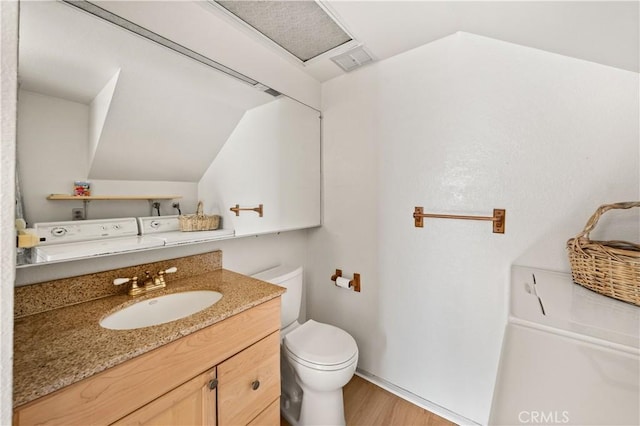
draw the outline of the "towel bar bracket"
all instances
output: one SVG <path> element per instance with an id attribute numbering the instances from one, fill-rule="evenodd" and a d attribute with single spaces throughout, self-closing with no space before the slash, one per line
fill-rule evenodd
<path id="1" fill-rule="evenodd" d="M 503 234 L 505 233 L 505 229 L 506 209 L 493 209 L 493 233 L 498 233 Z"/>
<path id="2" fill-rule="evenodd" d="M 413 215 L 415 227 L 424 227 L 424 218 L 436 218 L 451 219 L 472 220 L 489 221 L 493 222 L 493 233 L 505 234 L 506 209 L 493 209 L 493 216 L 476 216 L 456 215 L 434 214 L 424 213 L 423 207 L 416 206 Z"/>
<path id="3" fill-rule="evenodd" d="M 259 206 L 254 208 L 241 208 L 238 203 L 234 206 L 236 207 L 232 207 L 231 206 L 230 211 L 234 212 L 236 216 L 239 216 L 241 211 L 254 211 L 254 212 L 258 213 L 259 217 L 263 217 L 263 204 L 259 204 Z"/>

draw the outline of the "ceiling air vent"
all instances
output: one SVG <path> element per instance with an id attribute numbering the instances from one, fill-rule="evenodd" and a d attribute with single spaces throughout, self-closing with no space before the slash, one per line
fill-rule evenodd
<path id="1" fill-rule="evenodd" d="M 289 1 L 273 0 L 251 1 L 247 0 L 238 1 L 208 0 L 218 6 L 283 49 L 303 63 L 349 42 L 353 39 L 336 21 L 321 4 L 315 1 Z"/>
<path id="2" fill-rule="evenodd" d="M 330 58 L 341 68 L 347 72 L 351 71 L 361 66 L 373 61 L 373 57 L 365 50 L 364 46 L 359 46 L 357 47 L 337 56 Z"/>
<path id="3" fill-rule="evenodd" d="M 261 83 L 256 83 L 253 87 L 266 93 L 272 96 L 277 97 L 281 95 L 281 93 Z"/>

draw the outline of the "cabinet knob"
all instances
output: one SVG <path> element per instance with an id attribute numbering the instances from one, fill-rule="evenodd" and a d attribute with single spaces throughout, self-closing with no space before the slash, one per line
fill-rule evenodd
<path id="1" fill-rule="evenodd" d="M 208 386 L 210 390 L 214 390 L 217 387 L 218 383 L 218 379 L 216 378 L 209 381 Z"/>
<path id="2" fill-rule="evenodd" d="M 251 383 L 251 386 L 253 390 L 257 390 L 259 388 L 260 384 L 259 380 L 256 380 Z"/>

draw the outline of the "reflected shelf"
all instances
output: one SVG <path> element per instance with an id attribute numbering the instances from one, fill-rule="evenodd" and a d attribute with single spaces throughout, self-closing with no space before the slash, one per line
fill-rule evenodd
<path id="1" fill-rule="evenodd" d="M 154 203 L 161 200 L 170 200 L 183 198 L 182 196 L 176 195 L 98 195 L 82 196 L 63 194 L 50 194 L 47 198 L 47 200 L 61 201 L 83 201 L 83 218 L 87 219 L 87 206 L 90 201 L 120 201 L 143 200 L 148 201 L 149 205 L 150 215 L 153 215 Z"/>
<path id="2" fill-rule="evenodd" d="M 61 194 L 51 194 L 46 198 L 49 200 L 83 200 L 87 201 L 100 200 L 170 200 L 183 198 L 179 195 L 102 195 L 80 196 Z"/>

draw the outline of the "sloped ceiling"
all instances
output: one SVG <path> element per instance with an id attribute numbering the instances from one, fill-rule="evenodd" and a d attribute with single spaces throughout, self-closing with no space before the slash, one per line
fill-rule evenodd
<path id="1" fill-rule="evenodd" d="M 367 2 L 329 1 L 331 6 L 378 56 L 387 57 L 459 31 L 468 32 L 636 72 L 640 71 L 639 58 L 640 2 L 634 1 L 456 1 L 381 1 Z"/>
<path id="2" fill-rule="evenodd" d="M 382 60 L 460 31 L 471 33 L 636 72 L 640 71 L 640 53 L 639 30 L 640 14 L 638 1 L 393 1 L 358 1 L 331 0 L 320 2 L 332 12 L 356 40 L 364 44 L 377 59 Z M 321 82 L 326 81 L 344 73 L 329 58 L 341 52 L 338 51 L 297 66 Z M 213 7 L 208 7 L 211 13 L 221 13 Z M 244 29 L 249 36 L 251 31 Z M 253 33 L 255 40 L 260 38 Z"/>
<path id="3" fill-rule="evenodd" d="M 227 84 L 229 78 L 176 55 L 173 59 L 161 59 L 158 50 L 166 54 L 163 49 L 148 42 L 105 24 L 98 28 L 94 19 L 58 2 L 21 2 L 20 79 L 24 89 L 90 104 L 120 68 L 121 72 L 97 145 L 89 177 L 197 181 L 222 145 L 225 138 L 245 110 L 273 99 L 262 93 Z M 459 31 L 465 31 L 635 72 L 639 72 L 639 2 L 566 2 L 364 1 L 330 1 L 323 2 L 349 31 L 380 60 Z M 263 62 L 255 59 L 260 51 L 272 50 L 247 30 L 239 31 L 236 24 L 217 16 L 218 12 L 205 1 L 171 4 L 171 20 L 157 11 L 164 10 L 156 2 L 99 2 L 103 6 L 125 8 L 124 12 L 137 11 L 158 21 L 156 26 L 160 34 L 171 33 L 170 29 L 178 27 L 201 35 L 208 16 L 217 31 L 215 40 L 229 50 L 241 39 L 242 55 L 257 68 L 265 68 Z M 290 62 L 293 66 L 321 82 L 344 73 L 327 56 L 304 64 Z M 186 71 L 194 74 L 191 78 L 174 81 L 171 77 Z M 234 95 L 231 105 L 222 102 L 227 95 Z M 97 48 L 105 40 L 111 40 L 110 46 Z M 202 18 L 195 26 L 194 14 Z"/>
<path id="4" fill-rule="evenodd" d="M 19 77 L 23 89 L 91 105 L 106 105 L 106 111 L 91 116 L 100 116 L 101 120 L 92 131 L 97 140 L 86 139 L 93 153 L 88 179 L 146 180 L 197 182 L 211 163 L 246 110 L 273 100 L 271 96 L 155 44 L 58 2 L 23 2 L 21 8 L 20 60 Z M 110 99 L 93 102 L 116 74 L 115 86 L 108 91 Z"/>

